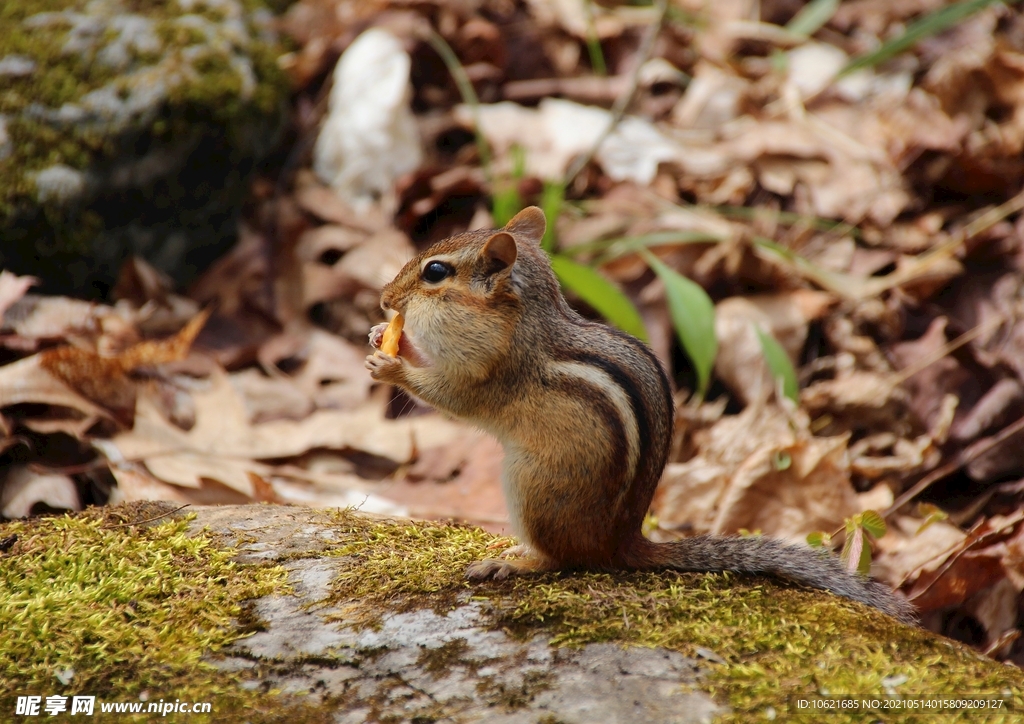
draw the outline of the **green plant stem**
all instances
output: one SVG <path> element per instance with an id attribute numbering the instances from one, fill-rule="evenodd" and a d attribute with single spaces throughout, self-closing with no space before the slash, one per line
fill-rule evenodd
<path id="1" fill-rule="evenodd" d="M 587 35 L 586 42 L 588 53 L 593 71 L 598 76 L 603 77 L 607 77 L 607 68 L 599 38 L 596 32 L 593 15 L 593 0 L 585 0 L 584 4 L 587 26 Z"/>
<path id="2" fill-rule="evenodd" d="M 954 25 L 997 1 L 998 0 L 965 0 L 941 8 L 929 14 L 908 26 L 903 34 L 886 42 L 876 50 L 852 59 L 836 76 L 840 78 L 862 68 L 875 66 L 910 48 L 920 40 L 938 33 Z M 1021 0 L 1009 0 L 1008 4 L 1015 4 Z"/>
<path id="3" fill-rule="evenodd" d="M 572 182 L 582 169 L 589 163 L 603 143 L 615 129 L 624 116 L 625 112 L 635 95 L 639 82 L 639 74 L 642 67 L 650 56 L 654 43 L 665 17 L 667 5 L 667 0 L 655 0 L 656 17 L 647 30 L 645 36 L 637 53 L 636 63 L 630 78 L 630 82 L 625 92 L 617 98 L 611 112 L 611 118 L 608 125 L 588 151 L 576 159 L 565 174 L 563 186 L 568 189 Z"/>
<path id="4" fill-rule="evenodd" d="M 474 123 L 475 139 L 482 168 L 489 184 L 492 179 L 490 149 L 481 127 L 479 110 L 480 102 L 473 86 L 461 63 L 452 48 L 443 37 L 433 29 L 426 36 L 427 41 L 444 62 L 456 85 L 463 100 L 470 108 Z"/>

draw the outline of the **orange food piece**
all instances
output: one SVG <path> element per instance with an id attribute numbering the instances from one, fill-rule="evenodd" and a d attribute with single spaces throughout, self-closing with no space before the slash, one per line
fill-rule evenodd
<path id="1" fill-rule="evenodd" d="M 404 319 L 401 314 L 396 314 L 384 331 L 382 341 L 379 349 L 390 357 L 397 357 L 399 348 L 399 344 L 404 324 Z"/>

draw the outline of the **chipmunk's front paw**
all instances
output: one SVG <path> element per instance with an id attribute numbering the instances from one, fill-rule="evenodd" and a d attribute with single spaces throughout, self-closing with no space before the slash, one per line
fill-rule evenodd
<path id="1" fill-rule="evenodd" d="M 392 357 L 377 349 L 373 354 L 369 355 L 365 358 L 365 367 L 370 371 L 372 379 L 397 385 L 403 378 L 403 360 L 398 357 Z"/>
<path id="2" fill-rule="evenodd" d="M 497 558 L 504 559 L 519 557 L 526 557 L 534 555 L 533 549 L 527 544 L 523 543 L 519 543 L 508 548 L 501 552 Z"/>
<path id="3" fill-rule="evenodd" d="M 369 344 L 375 349 L 379 349 L 383 340 L 383 336 L 385 331 L 389 325 L 388 321 L 373 326 L 368 335 Z"/>

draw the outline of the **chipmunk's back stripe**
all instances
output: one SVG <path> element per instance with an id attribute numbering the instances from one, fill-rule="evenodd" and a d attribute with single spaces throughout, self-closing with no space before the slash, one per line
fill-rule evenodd
<path id="1" fill-rule="evenodd" d="M 626 428 L 630 436 L 630 476 L 635 475 L 637 462 L 646 460 L 650 452 L 651 434 L 648 413 L 643 395 L 632 375 L 611 359 L 589 354 L 580 354 L 572 358 L 588 367 L 601 369 L 612 382 L 608 389 L 619 391 L 620 396 L 624 393 L 624 401 L 628 401 L 628 408 L 620 412 L 630 420 Z"/>
<path id="2" fill-rule="evenodd" d="M 662 399 L 665 406 L 665 412 L 669 420 L 673 420 L 675 407 L 668 378 L 660 361 L 651 349 L 645 344 L 631 335 L 618 329 L 609 327 L 608 329 L 617 337 L 631 344 L 633 348 L 647 357 L 658 372 L 659 383 L 662 393 Z"/>
<path id="3" fill-rule="evenodd" d="M 643 436 L 646 425 L 642 400 L 637 400 L 638 392 L 632 381 L 613 363 L 596 356 L 585 355 L 554 363 L 553 367 L 557 374 L 569 378 L 595 389 L 598 393 L 594 401 L 609 400 L 613 409 L 609 410 L 619 424 L 615 442 L 623 444 L 622 458 L 626 464 L 625 472 L 628 478 L 635 476 L 637 467 L 642 458 Z"/>

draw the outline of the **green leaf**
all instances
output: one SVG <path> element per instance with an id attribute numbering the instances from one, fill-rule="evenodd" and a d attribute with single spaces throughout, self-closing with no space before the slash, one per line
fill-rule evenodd
<path id="1" fill-rule="evenodd" d="M 841 554 L 841 558 L 849 571 L 867 575 L 870 570 L 871 556 L 870 547 L 867 543 L 863 527 L 856 526 L 852 534 L 848 535 Z"/>
<path id="2" fill-rule="evenodd" d="M 884 43 L 876 50 L 852 59 L 839 73 L 837 77 L 842 77 L 856 70 L 877 65 L 910 48 L 920 40 L 938 33 L 954 25 L 997 1 L 998 0 L 964 0 L 961 2 L 950 4 L 930 13 L 907 27 L 903 34 Z"/>
<path id="3" fill-rule="evenodd" d="M 948 520 L 948 514 L 933 504 L 927 503 L 921 503 L 918 507 L 917 514 L 925 518 L 924 521 L 917 530 L 915 535 L 918 535 L 931 525 L 937 522 Z"/>
<path id="4" fill-rule="evenodd" d="M 702 287 L 671 269 L 646 249 L 640 249 L 641 254 L 665 285 L 669 311 L 679 340 L 694 366 L 697 375 L 699 396 L 703 396 L 707 388 L 718 348 L 717 338 L 715 332 L 715 311 L 713 302 Z"/>
<path id="5" fill-rule="evenodd" d="M 497 228 L 504 227 L 518 211 L 522 210 L 522 201 L 516 184 L 512 183 L 504 185 L 493 193 L 492 217 Z"/>
<path id="6" fill-rule="evenodd" d="M 510 149 L 510 154 L 513 162 L 512 177 L 515 181 L 519 181 L 523 179 L 525 175 L 526 163 L 526 149 L 520 144 L 514 143 Z"/>
<path id="7" fill-rule="evenodd" d="M 564 286 L 571 290 L 613 324 L 628 333 L 646 342 L 648 337 L 640 315 L 633 303 L 617 286 L 590 267 L 578 263 L 560 255 L 552 255 L 551 262 L 554 272 Z"/>
<path id="8" fill-rule="evenodd" d="M 883 537 L 886 534 L 887 526 L 883 517 L 877 512 L 873 510 L 866 510 L 860 514 L 860 525 L 869 535 L 876 539 Z"/>
<path id="9" fill-rule="evenodd" d="M 784 396 L 796 402 L 799 390 L 796 372 L 787 354 L 779 342 L 769 333 L 765 332 L 755 325 L 755 330 L 759 338 L 763 354 L 773 377 L 777 382 L 781 377 Z"/>
<path id="10" fill-rule="evenodd" d="M 557 242 L 555 222 L 559 217 L 564 203 L 565 185 L 559 181 L 546 181 L 543 186 L 541 201 L 541 208 L 548 222 L 541 244 L 542 248 L 549 253 L 553 253 Z"/>
<path id="11" fill-rule="evenodd" d="M 811 36 L 831 19 L 839 5 L 839 0 L 813 0 L 803 6 L 785 27 L 789 31 L 796 34 L 807 36 Z"/>
<path id="12" fill-rule="evenodd" d="M 831 544 L 831 536 L 829 533 L 821 531 L 815 531 L 807 535 L 806 540 L 810 546 L 818 548 L 823 548 Z"/>

